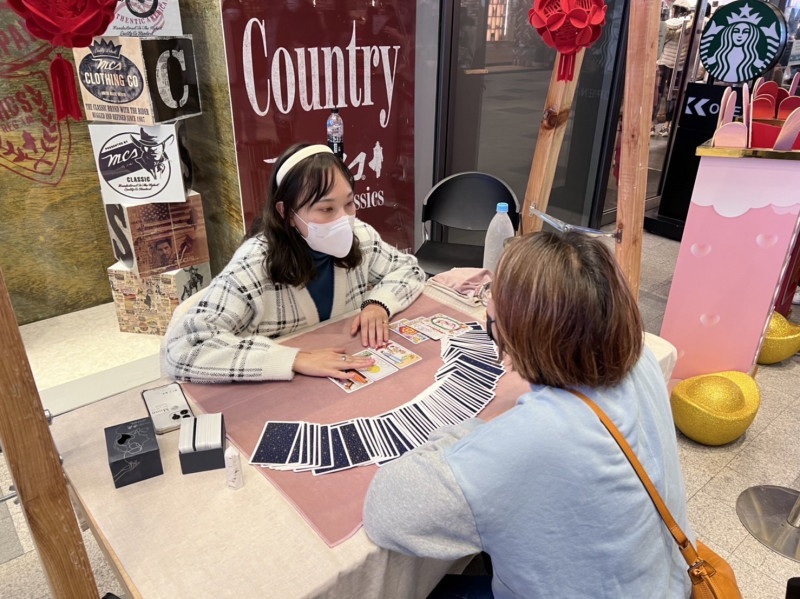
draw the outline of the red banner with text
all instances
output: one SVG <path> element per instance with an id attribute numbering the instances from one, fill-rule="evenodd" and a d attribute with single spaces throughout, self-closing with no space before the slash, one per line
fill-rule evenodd
<path id="1" fill-rule="evenodd" d="M 401 249 L 413 251 L 414 213 L 414 82 L 415 2 L 368 0 L 287 0 L 279 2 L 243 3 L 239 0 L 222 0 L 222 12 L 244 220 L 248 227 L 262 206 L 274 162 L 284 149 L 297 142 L 326 143 L 326 119 L 335 106 L 344 122 L 344 159 L 356 179 L 355 196 L 359 218 L 373 225 L 386 241 Z"/>

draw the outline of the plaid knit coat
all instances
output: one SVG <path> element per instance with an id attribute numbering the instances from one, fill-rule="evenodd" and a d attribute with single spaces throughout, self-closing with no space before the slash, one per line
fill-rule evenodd
<path id="1" fill-rule="evenodd" d="M 177 380 L 195 382 L 220 382 L 274 380 L 290 380 L 294 374 L 292 367 L 299 349 L 278 344 L 273 339 L 321 322 L 315 304 L 307 288 L 273 283 L 264 267 L 268 249 L 266 239 L 259 235 L 245 241 L 236 252 L 228 265 L 213 281 L 193 308 L 177 322 L 171 323 L 164 344 L 164 363 L 167 373 Z M 354 230 L 363 254 L 362 265 L 351 270 L 334 267 L 334 293 L 331 318 L 359 308 L 365 299 L 375 299 L 385 305 L 393 315 L 409 306 L 423 290 L 425 277 L 414 256 L 400 252 L 382 240 L 375 228 L 357 219 Z"/>

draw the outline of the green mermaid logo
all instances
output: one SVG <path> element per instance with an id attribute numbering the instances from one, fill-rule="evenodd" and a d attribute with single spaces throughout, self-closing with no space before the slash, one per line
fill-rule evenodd
<path id="1" fill-rule="evenodd" d="M 740 0 L 726 5 L 717 10 L 706 26 L 702 35 L 700 45 L 700 58 L 709 74 L 719 81 L 730 83 L 739 83 L 754 79 L 762 75 L 773 66 L 784 50 L 787 38 L 787 27 L 782 14 L 772 6 L 759 0 Z"/>

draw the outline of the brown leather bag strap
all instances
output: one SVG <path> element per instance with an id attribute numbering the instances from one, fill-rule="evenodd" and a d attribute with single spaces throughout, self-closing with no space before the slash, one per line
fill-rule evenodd
<path id="1" fill-rule="evenodd" d="M 652 500 L 655 506 L 678 545 L 684 558 L 689 566 L 696 564 L 699 560 L 696 550 L 685 534 L 675 521 L 666 505 L 632 449 L 621 433 L 600 407 L 582 393 L 574 390 L 568 390 L 579 398 L 592 409 L 601 422 L 610 433 L 624 453 L 636 472 Z"/>

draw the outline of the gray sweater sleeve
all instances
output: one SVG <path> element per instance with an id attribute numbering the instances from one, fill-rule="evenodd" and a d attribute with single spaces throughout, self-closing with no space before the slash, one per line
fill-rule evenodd
<path id="1" fill-rule="evenodd" d="M 433 432 L 426 443 L 380 469 L 373 480 L 367 493 L 363 520 L 367 535 L 379 546 L 412 555 L 442 559 L 453 559 L 477 553 L 481 550 L 481 542 L 472 511 L 446 459 L 444 450 L 484 423 L 477 419 L 472 419 L 455 426 L 445 427 Z"/>

